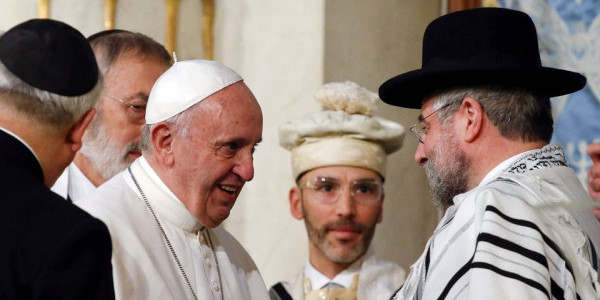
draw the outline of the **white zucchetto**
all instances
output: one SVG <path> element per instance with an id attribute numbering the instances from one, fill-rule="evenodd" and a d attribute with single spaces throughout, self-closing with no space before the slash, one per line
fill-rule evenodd
<path id="1" fill-rule="evenodd" d="M 145 118 L 147 124 L 154 124 L 168 119 L 184 111 L 218 91 L 232 84 L 243 80 L 239 74 L 219 62 L 206 60 L 191 60 L 177 62 L 158 78 L 151 91 L 147 105 Z"/>
<path id="2" fill-rule="evenodd" d="M 378 100 L 377 95 L 353 82 L 333 82 L 325 85 L 315 94 L 315 98 L 324 106 L 325 110 L 309 115 L 299 120 L 287 122 L 279 127 L 279 144 L 292 152 L 292 168 L 294 179 L 306 172 L 319 167 L 330 166 L 349 166 L 360 167 L 372 170 L 385 177 L 386 161 L 387 155 L 400 149 L 403 143 L 404 131 L 403 126 L 395 122 L 371 115 Z"/>

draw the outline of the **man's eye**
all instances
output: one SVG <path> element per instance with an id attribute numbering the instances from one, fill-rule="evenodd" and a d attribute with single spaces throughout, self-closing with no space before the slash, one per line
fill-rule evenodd
<path id="1" fill-rule="evenodd" d="M 133 109 L 136 111 L 141 112 L 141 111 L 145 111 L 146 109 L 146 105 L 142 105 L 132 104 L 131 107 Z"/>
<path id="2" fill-rule="evenodd" d="M 316 190 L 320 192 L 329 193 L 335 191 L 336 187 L 335 185 L 331 184 L 322 184 L 317 186 Z"/>
<path id="3" fill-rule="evenodd" d="M 229 150 L 238 150 L 240 147 L 239 143 L 233 142 L 229 143 L 225 143 L 224 146 L 226 148 Z"/>

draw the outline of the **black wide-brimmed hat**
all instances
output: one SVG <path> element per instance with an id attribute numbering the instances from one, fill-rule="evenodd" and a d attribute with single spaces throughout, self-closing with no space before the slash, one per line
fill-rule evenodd
<path id="1" fill-rule="evenodd" d="M 541 66 L 535 26 L 528 14 L 514 10 L 499 8 L 477 8 L 448 14 L 438 18 L 429 24 L 424 33 L 422 56 L 422 68 L 393 77 L 381 85 L 379 89 L 380 98 L 385 102 L 392 105 L 409 108 L 420 108 L 423 97 L 432 92 L 443 89 L 466 86 L 493 85 L 524 88 L 538 95 L 553 97 L 575 92 L 586 85 L 586 78 L 579 73 Z"/>
<path id="2" fill-rule="evenodd" d="M 77 96 L 85 94 L 90 91 L 96 86 L 98 78 L 98 69 L 95 57 L 90 45 L 82 34 L 74 28 L 62 22 L 48 19 L 33 19 L 17 25 L 9 30 L 0 37 L 0 61 L 9 71 L 24 82 L 36 88 L 63 96 Z"/>

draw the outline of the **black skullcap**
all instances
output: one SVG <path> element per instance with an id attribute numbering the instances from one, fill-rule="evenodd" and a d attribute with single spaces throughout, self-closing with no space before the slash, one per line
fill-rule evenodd
<path id="1" fill-rule="evenodd" d="M 9 71 L 26 83 L 36 88 L 64 96 L 77 96 L 85 94 L 94 88 L 98 79 L 98 69 L 94 54 L 89 44 L 83 35 L 74 28 L 60 21 L 45 19 L 33 19 L 20 24 L 10 29 L 0 37 L 0 60 Z"/>

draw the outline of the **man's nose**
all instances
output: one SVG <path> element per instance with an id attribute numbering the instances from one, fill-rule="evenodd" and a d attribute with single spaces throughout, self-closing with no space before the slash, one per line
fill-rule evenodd
<path id="1" fill-rule="evenodd" d="M 427 163 L 428 159 L 425 155 L 424 148 L 424 144 L 419 142 L 416 149 L 414 158 L 416 163 L 421 166 L 423 166 Z"/>

